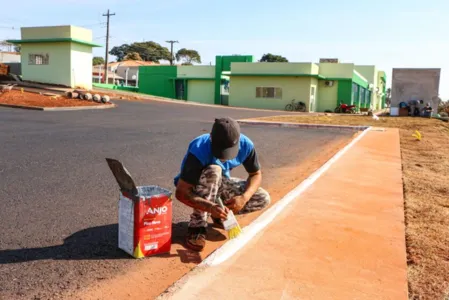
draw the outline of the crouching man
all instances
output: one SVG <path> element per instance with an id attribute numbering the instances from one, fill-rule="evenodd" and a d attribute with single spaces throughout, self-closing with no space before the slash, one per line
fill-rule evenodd
<path id="1" fill-rule="evenodd" d="M 240 133 L 240 126 L 236 121 L 230 118 L 215 119 L 211 133 L 201 135 L 190 142 L 187 153 L 182 161 L 180 174 L 175 177 L 174 182 L 176 189 L 176 198 L 184 204 L 193 208 L 193 212 L 190 217 L 186 246 L 195 251 L 202 251 L 206 243 L 206 231 L 208 218 L 210 215 L 215 224 L 222 227 L 222 220 L 226 219 L 228 211 L 231 210 L 236 214 L 248 213 L 266 208 L 270 202 L 270 197 L 267 191 L 261 188 L 262 174 L 254 144 L 249 138 Z M 247 181 L 230 177 L 230 171 L 242 164 L 248 173 Z M 217 196 L 221 199 L 225 206 L 225 210 L 217 203 Z"/>

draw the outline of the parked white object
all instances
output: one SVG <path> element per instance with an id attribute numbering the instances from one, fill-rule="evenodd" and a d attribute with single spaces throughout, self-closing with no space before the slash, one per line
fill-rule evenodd
<path id="1" fill-rule="evenodd" d="M 399 114 L 399 107 L 390 107 L 390 116 L 398 116 Z"/>

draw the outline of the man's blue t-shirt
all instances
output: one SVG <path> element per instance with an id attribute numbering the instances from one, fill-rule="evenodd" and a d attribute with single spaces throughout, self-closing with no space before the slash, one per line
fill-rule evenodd
<path id="1" fill-rule="evenodd" d="M 213 156 L 211 149 L 211 143 L 210 134 L 204 134 L 192 140 L 189 145 L 188 150 L 182 161 L 180 173 L 174 178 L 174 184 L 177 185 L 179 178 L 191 184 L 196 185 L 201 175 L 202 170 L 206 167 L 213 164 L 218 165 L 223 169 L 223 175 L 230 178 L 230 171 L 235 168 L 243 164 L 243 165 L 248 173 L 252 173 L 257 172 L 260 168 L 257 156 L 253 142 L 249 138 L 240 133 L 239 151 L 236 158 L 223 162 Z"/>

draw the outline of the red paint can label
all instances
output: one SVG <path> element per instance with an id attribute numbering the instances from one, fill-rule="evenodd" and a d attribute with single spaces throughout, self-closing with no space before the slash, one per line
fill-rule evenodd
<path id="1" fill-rule="evenodd" d="M 157 186 L 142 186 L 137 188 L 138 192 L 138 197 L 131 197 L 125 193 L 121 193 L 119 204 L 119 248 L 136 258 L 140 258 L 168 252 L 170 252 L 171 246 L 172 224 L 172 203 L 171 192 Z"/>

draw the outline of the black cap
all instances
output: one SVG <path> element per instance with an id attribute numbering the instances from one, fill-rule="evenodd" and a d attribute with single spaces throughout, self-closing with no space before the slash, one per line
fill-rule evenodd
<path id="1" fill-rule="evenodd" d="M 212 129 L 211 135 L 212 141 L 212 153 L 216 158 L 225 160 L 229 160 L 235 158 L 238 154 L 239 150 L 240 132 L 240 127 L 237 121 L 230 118 L 219 118 L 221 119 L 216 119 Z"/>

